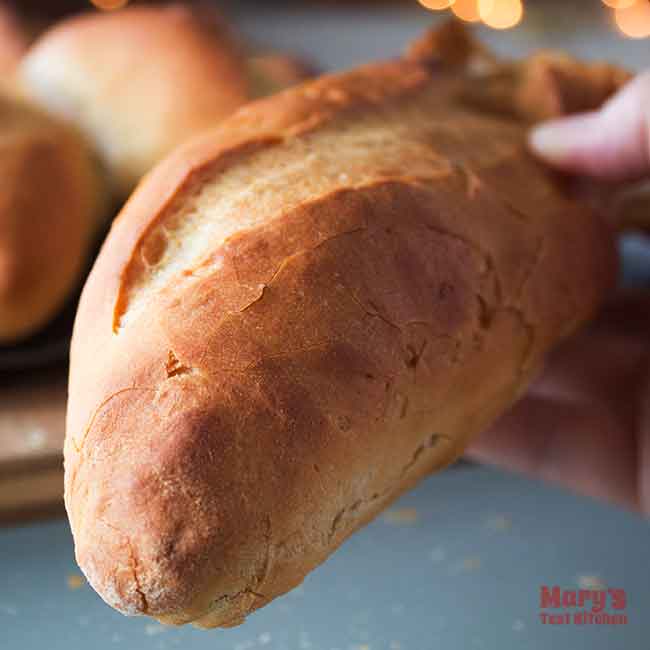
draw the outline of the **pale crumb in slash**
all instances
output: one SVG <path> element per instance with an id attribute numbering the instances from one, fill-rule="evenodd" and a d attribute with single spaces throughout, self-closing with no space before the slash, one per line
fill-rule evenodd
<path id="1" fill-rule="evenodd" d="M 414 508 L 401 508 L 397 509 L 392 509 L 383 514 L 383 520 L 384 522 L 391 525 L 412 525 L 418 522 L 418 511 Z"/>
<path id="2" fill-rule="evenodd" d="M 84 577 L 78 574 L 71 574 L 67 576 L 67 585 L 70 590 L 75 590 L 79 589 L 83 587 L 85 583 Z"/>
<path id="3" fill-rule="evenodd" d="M 258 643 L 261 645 L 266 645 L 271 642 L 272 638 L 270 634 L 265 632 L 265 633 L 260 634 L 258 637 Z"/>
<path id="4" fill-rule="evenodd" d="M 512 626 L 512 630 L 516 632 L 521 632 L 526 628 L 525 623 L 520 619 L 518 619 L 514 621 Z"/>
<path id="5" fill-rule="evenodd" d="M 45 446 L 47 439 L 47 435 L 44 430 L 39 428 L 35 428 L 28 432 L 26 436 L 26 443 L 29 449 L 35 450 L 40 449 Z"/>
<path id="6" fill-rule="evenodd" d="M 489 518 L 486 523 L 487 528 L 495 532 L 504 532 L 510 530 L 512 527 L 512 522 L 507 516 L 503 515 L 496 515 Z"/>
<path id="7" fill-rule="evenodd" d="M 162 625 L 158 624 L 146 624 L 145 627 L 145 634 L 148 636 L 156 636 L 163 633 L 165 629 Z"/>
<path id="8" fill-rule="evenodd" d="M 432 549 L 429 557 L 432 562 L 437 563 L 443 562 L 446 558 L 446 553 L 442 547 L 437 547 Z"/>
<path id="9" fill-rule="evenodd" d="M 602 578 L 597 575 L 579 575 L 577 578 L 577 582 L 578 586 L 582 589 L 589 590 L 604 590 L 607 588 L 605 583 Z"/>
<path id="10" fill-rule="evenodd" d="M 349 181 L 349 177 L 348 174 L 345 173 L 341 173 L 339 176 L 339 182 L 344 183 L 348 182 Z"/>

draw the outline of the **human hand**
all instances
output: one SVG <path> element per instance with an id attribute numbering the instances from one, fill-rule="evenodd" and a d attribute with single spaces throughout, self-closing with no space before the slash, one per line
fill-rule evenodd
<path id="1" fill-rule="evenodd" d="M 531 150 L 548 163 L 564 171 L 594 178 L 599 180 L 626 182 L 650 177 L 650 71 L 635 77 L 597 111 L 565 117 L 543 124 L 532 131 L 530 139 Z"/>
<path id="2" fill-rule="evenodd" d="M 615 296 L 592 325 L 562 345 L 551 355 L 545 372 L 516 406 L 470 447 L 469 457 L 561 484 L 575 491 L 633 509 L 650 516 L 650 292 L 622 292 Z M 598 111 L 553 121 L 538 128 L 531 133 L 531 149 L 555 168 L 603 181 L 627 182 L 650 177 L 650 72 L 635 78 Z"/>

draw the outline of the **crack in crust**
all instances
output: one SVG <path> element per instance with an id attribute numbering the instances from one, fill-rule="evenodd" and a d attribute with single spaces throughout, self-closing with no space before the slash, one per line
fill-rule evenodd
<path id="1" fill-rule="evenodd" d="M 168 379 L 182 375 L 191 373 L 193 369 L 190 366 L 184 365 L 179 359 L 171 348 L 168 352 L 168 358 L 165 367 L 166 374 Z"/>
<path id="2" fill-rule="evenodd" d="M 88 423 L 84 428 L 84 432 L 81 440 L 78 444 L 74 437 L 72 437 L 72 442 L 76 452 L 81 455 L 87 437 L 101 411 L 105 409 L 112 400 L 121 395 L 130 391 L 145 391 L 155 393 L 156 389 L 141 387 L 134 387 L 132 386 L 123 388 L 112 393 L 97 406 L 89 418 Z"/>
<path id="3" fill-rule="evenodd" d="M 443 434 L 431 434 L 415 449 L 410 460 L 401 468 L 396 479 L 383 491 L 373 493 L 369 498 L 358 499 L 351 504 L 339 510 L 334 517 L 331 524 L 327 538 L 327 544 L 331 544 L 347 517 L 361 513 L 362 509 L 374 504 L 379 500 L 391 498 L 397 493 L 403 481 L 409 473 L 416 465 L 426 451 L 434 448 L 443 441 L 453 444 L 453 440 L 450 437 Z"/>
<path id="4" fill-rule="evenodd" d="M 139 569 L 139 563 L 130 536 L 121 529 L 113 524 L 103 517 L 98 517 L 98 521 L 118 534 L 123 541 L 128 551 L 128 556 L 134 591 L 137 595 L 140 601 L 139 605 L 134 608 L 139 612 L 145 615 L 149 613 L 149 606 L 146 595 L 142 587 L 138 573 Z M 89 576 L 89 579 L 92 585 L 95 576 Z"/>
<path id="5" fill-rule="evenodd" d="M 400 479 L 403 479 L 416 464 L 424 452 L 437 446 L 440 442 L 445 441 L 449 443 L 453 442 L 451 438 L 443 434 L 433 433 L 427 439 L 416 448 L 411 459 L 402 469 L 400 473 Z"/>

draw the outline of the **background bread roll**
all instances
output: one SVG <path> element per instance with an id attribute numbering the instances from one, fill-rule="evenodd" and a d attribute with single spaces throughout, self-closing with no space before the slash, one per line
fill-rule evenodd
<path id="1" fill-rule="evenodd" d="M 32 334 L 54 316 L 72 290 L 76 288 L 105 207 L 105 194 L 99 169 L 88 148 L 72 130 L 23 101 L 3 92 L 0 96 L 0 269 L 0 345 L 8 344 Z"/>
<path id="2" fill-rule="evenodd" d="M 24 27 L 15 14 L 7 4 L 0 3 L 0 73 L 3 77 L 3 85 L 7 76 L 12 74 L 26 50 L 30 39 Z"/>
<path id="3" fill-rule="evenodd" d="M 143 175 L 161 158 L 190 135 L 214 125 L 245 102 L 249 96 L 247 70 L 242 54 L 227 29 L 214 12 L 179 5 L 161 7 L 132 7 L 112 12 L 91 12 L 65 20 L 47 31 L 31 49 L 21 67 L 21 78 L 32 95 L 52 111 L 80 126 L 90 140 L 96 143 L 121 195 L 126 195 Z"/>
<path id="4" fill-rule="evenodd" d="M 591 316 L 614 281 L 616 263 L 612 234 L 588 209 L 569 198 L 561 181 L 527 154 L 523 111 L 488 112 L 466 93 L 476 82 L 471 66 L 430 47 L 425 57 L 366 67 L 314 81 L 244 108 L 215 131 L 177 152 L 148 176 L 117 219 L 84 290 L 73 336 L 65 458 L 65 496 L 79 563 L 91 584 L 109 604 L 128 614 L 147 614 L 167 623 L 228 627 L 296 585 L 355 531 L 426 474 L 455 460 L 469 442 L 522 394 L 550 348 Z"/>

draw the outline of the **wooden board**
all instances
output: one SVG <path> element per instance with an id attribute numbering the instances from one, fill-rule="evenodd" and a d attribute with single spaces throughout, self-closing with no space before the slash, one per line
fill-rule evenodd
<path id="1" fill-rule="evenodd" d="M 13 373 L 7 376 L 0 376 L 0 518 L 14 517 L 18 514 L 29 511 L 60 507 L 62 503 L 63 479 L 62 451 L 64 434 L 65 410 L 67 391 L 67 368 L 55 368 L 37 373 Z"/>

